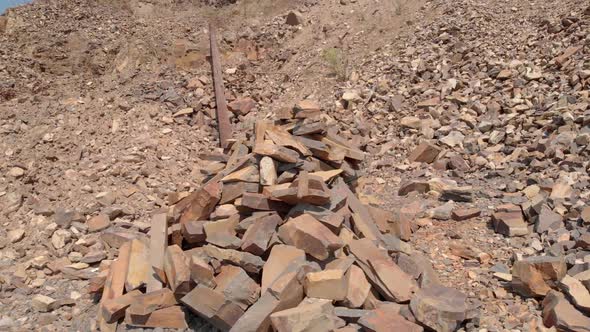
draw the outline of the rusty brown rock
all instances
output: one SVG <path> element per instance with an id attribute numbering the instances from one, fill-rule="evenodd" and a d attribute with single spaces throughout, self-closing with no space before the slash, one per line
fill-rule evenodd
<path id="1" fill-rule="evenodd" d="M 348 245 L 351 253 L 356 259 L 358 264 L 363 270 L 370 281 L 385 299 L 397 302 L 405 302 L 409 301 L 417 286 L 413 278 L 401 270 L 393 261 L 386 251 L 379 249 L 370 239 L 352 240 Z"/>
<path id="2" fill-rule="evenodd" d="M 200 220 L 207 220 L 209 216 L 215 208 L 221 197 L 222 186 L 220 182 L 211 182 L 184 199 L 176 205 L 175 210 L 182 210 L 174 213 L 176 214 L 181 213 L 180 222 L 185 223 L 189 221 Z"/>
<path id="3" fill-rule="evenodd" d="M 575 309 L 575 307 L 568 302 L 564 295 L 554 290 L 550 290 L 546 295 L 542 303 L 543 309 L 542 313 L 545 326 L 550 327 L 554 327 L 559 331 L 584 332 L 590 332 L 590 318 Z"/>
<path id="4" fill-rule="evenodd" d="M 313 299 L 307 298 L 296 307 L 276 312 L 271 315 L 271 319 L 272 325 L 277 332 L 293 332 L 316 331 L 331 331 L 337 328 L 344 326 L 344 322 L 334 315 L 334 308 L 330 300 L 320 299 Z"/>
<path id="5" fill-rule="evenodd" d="M 417 146 L 407 158 L 412 162 L 421 162 L 430 163 L 434 162 L 441 151 L 441 149 L 434 145 L 427 142 L 423 142 L 418 147 Z"/>
<path id="6" fill-rule="evenodd" d="M 221 272 L 216 276 L 215 281 L 217 285 L 215 290 L 224 294 L 225 298 L 232 301 L 238 305 L 244 310 L 257 301 L 260 295 L 260 286 L 253 280 L 249 276 L 242 268 L 230 265 L 221 266 Z"/>
<path id="7" fill-rule="evenodd" d="M 223 293 L 206 287 L 196 287 L 182 298 L 179 300 L 193 312 L 205 319 L 219 329 L 223 331 L 228 331 L 238 320 L 244 313 L 243 309 L 236 303 L 226 298 Z"/>
<path id="8" fill-rule="evenodd" d="M 282 219 L 276 214 L 272 214 L 256 219 L 247 229 L 242 239 L 242 250 L 260 256 L 267 250 L 269 242 L 275 231 L 278 224 L 282 222 Z"/>
<path id="9" fill-rule="evenodd" d="M 535 256 L 516 261 L 513 266 L 512 271 L 513 278 L 511 286 L 515 291 L 524 296 L 541 297 L 546 295 L 552 288 L 556 288 L 558 282 L 566 275 L 567 268 L 563 257 L 539 256 Z"/>
<path id="10" fill-rule="evenodd" d="M 336 250 L 343 246 L 343 242 L 325 226 L 310 215 L 304 214 L 288 221 L 279 228 L 278 234 L 281 240 L 288 245 L 292 245 L 303 250 L 308 254 L 319 260 L 325 260 Z"/>
<path id="11" fill-rule="evenodd" d="M 438 285 L 431 285 L 416 292 L 410 303 L 410 308 L 417 321 L 426 326 L 434 330 L 444 332 L 449 332 L 456 331 L 464 320 L 467 319 L 467 296 L 455 289 Z"/>
<path id="12" fill-rule="evenodd" d="M 167 247 L 164 264 L 164 269 L 168 283 L 173 292 L 177 294 L 186 294 L 191 290 L 193 286 L 190 274 L 189 262 L 186 256 L 180 247 L 176 245 Z"/>

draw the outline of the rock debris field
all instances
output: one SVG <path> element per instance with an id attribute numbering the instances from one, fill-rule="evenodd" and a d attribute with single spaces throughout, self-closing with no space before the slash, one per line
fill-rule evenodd
<path id="1" fill-rule="evenodd" d="M 41 0 L 8 10 L 0 19 L 0 276 L 0 331 L 276 331 L 280 332 L 431 331 L 590 331 L 590 5 L 585 1 L 450 0 L 228 1 L 61 1 Z M 232 134 L 226 148 L 220 148 L 215 91 L 210 59 L 209 23 L 216 27 L 225 96 Z"/>

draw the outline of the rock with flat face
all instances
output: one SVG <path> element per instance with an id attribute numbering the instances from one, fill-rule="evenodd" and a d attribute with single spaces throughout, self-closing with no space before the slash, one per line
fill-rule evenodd
<path id="1" fill-rule="evenodd" d="M 496 211 L 492 216 L 492 221 L 496 232 L 510 237 L 515 236 L 521 236 L 525 235 L 529 233 L 527 224 L 524 219 L 520 207 L 512 204 L 506 204 L 508 205 L 499 206 Z"/>
<path id="2" fill-rule="evenodd" d="M 293 264 L 298 265 L 303 265 L 306 261 L 306 257 L 304 251 L 293 246 L 285 245 L 274 245 L 272 248 L 268 258 L 264 265 L 262 272 L 262 276 L 261 287 L 262 293 L 282 274 Z"/>
<path id="3" fill-rule="evenodd" d="M 551 290 L 547 294 L 542 303 L 543 309 L 542 313 L 545 326 L 550 327 L 555 327 L 558 331 L 579 332 L 590 332 L 590 317 L 584 315 L 568 302 L 564 295 L 555 290 Z"/>
<path id="4" fill-rule="evenodd" d="M 568 295 L 574 305 L 581 311 L 587 314 L 590 314 L 590 293 L 585 287 L 580 280 L 577 279 L 566 274 L 559 283 L 559 287 L 562 291 Z"/>
<path id="5" fill-rule="evenodd" d="M 418 147 L 417 146 L 407 158 L 412 162 L 421 162 L 430 163 L 434 162 L 441 151 L 441 149 L 434 145 L 427 142 L 423 142 Z"/>
<path id="6" fill-rule="evenodd" d="M 540 210 L 539 214 L 536 218 L 535 227 L 535 231 L 540 234 L 550 230 L 556 230 L 563 226 L 563 220 L 562 216 L 555 212 L 550 209 L 547 205 L 543 205 Z"/>
<path id="7" fill-rule="evenodd" d="M 409 301 L 417 285 L 411 276 L 407 274 L 395 263 L 385 250 L 379 248 L 370 240 L 366 238 L 359 240 L 353 240 L 348 244 L 351 255 L 355 257 L 357 263 L 365 273 L 370 282 L 376 289 L 386 300 L 400 302 L 405 302 Z"/>
<path id="8" fill-rule="evenodd" d="M 338 301 L 344 300 L 347 294 L 348 284 L 347 280 L 345 276 L 345 271 L 337 269 L 328 269 L 323 271 L 308 273 L 305 278 L 304 282 L 305 292 L 308 297 L 333 300 Z"/>
<path id="9" fill-rule="evenodd" d="M 410 308 L 417 321 L 426 326 L 434 330 L 441 332 L 457 330 L 460 325 L 467 317 L 468 306 L 467 305 L 467 296 L 455 289 L 437 285 L 432 285 L 418 291 L 414 296 L 410 302 Z"/>
<path id="10" fill-rule="evenodd" d="M 252 279 L 248 275 L 242 268 L 230 265 L 221 266 L 221 272 L 216 276 L 215 281 L 217 285 L 215 290 L 223 293 L 225 297 L 238 305 L 245 311 L 250 305 L 254 304 L 259 297 L 260 293 L 260 286 Z"/>
<path id="11" fill-rule="evenodd" d="M 330 300 L 322 299 L 308 298 L 301 302 L 297 307 L 281 311 L 276 312 L 271 315 L 271 322 L 276 332 L 293 332 L 316 331 L 331 331 L 346 324 L 334 314 L 334 308 Z"/>
<path id="12" fill-rule="evenodd" d="M 238 304 L 225 297 L 223 293 L 206 287 L 197 287 L 180 299 L 181 303 L 188 307 L 192 312 L 202 317 L 219 329 L 225 331 L 229 330 L 243 314 L 244 312 Z"/>
<path id="13" fill-rule="evenodd" d="M 514 262 L 512 273 L 513 278 L 511 286 L 515 291 L 524 296 L 529 296 L 534 297 L 545 296 L 552 288 L 556 288 L 558 282 L 566 275 L 567 268 L 563 257 L 539 256 L 535 256 Z"/>
<path id="14" fill-rule="evenodd" d="M 407 320 L 398 313 L 385 306 L 383 306 L 372 310 L 358 320 L 358 324 L 364 327 L 363 331 L 386 332 L 393 331 L 422 332 L 423 328 L 420 326 Z"/>
<path id="15" fill-rule="evenodd" d="M 303 250 L 308 254 L 319 260 L 325 260 L 336 250 L 343 246 L 343 242 L 329 229 L 310 215 L 306 214 L 300 216 L 292 219 L 280 227 L 278 233 L 280 239 L 285 243 L 296 247 Z"/>

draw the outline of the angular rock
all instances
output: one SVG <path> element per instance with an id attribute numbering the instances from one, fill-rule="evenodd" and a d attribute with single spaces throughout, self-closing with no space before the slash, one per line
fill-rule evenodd
<path id="1" fill-rule="evenodd" d="M 260 256 L 267 250 L 270 240 L 275 233 L 275 230 L 278 224 L 282 222 L 282 219 L 276 214 L 272 214 L 255 220 L 252 225 L 251 224 L 243 235 L 241 250 Z"/>
<path id="2" fill-rule="evenodd" d="M 271 158 L 267 156 L 263 156 L 260 161 L 260 184 L 265 186 L 277 184 L 277 177 L 278 179 L 275 161 Z"/>
<path id="3" fill-rule="evenodd" d="M 316 331 L 331 331 L 339 327 L 343 327 L 345 323 L 338 319 L 333 313 L 334 309 L 332 305 L 331 301 L 322 299 L 307 299 L 300 303 L 297 307 L 281 311 L 276 312 L 271 315 L 271 321 L 275 331 L 280 332 L 293 332 Z"/>
<path id="4" fill-rule="evenodd" d="M 384 307 L 385 308 L 377 308 L 370 311 L 358 320 L 359 325 L 363 326 L 363 331 L 374 332 L 405 331 L 410 332 L 422 332 L 424 329 L 420 326 L 407 320 L 398 313 L 395 312 Z"/>
<path id="5" fill-rule="evenodd" d="M 551 290 L 546 295 L 542 303 L 543 323 L 549 327 L 555 327 L 558 331 L 579 332 L 590 332 L 590 318 L 581 313 L 572 305 L 568 302 L 564 295 L 555 290 Z"/>
<path id="6" fill-rule="evenodd" d="M 362 306 L 366 299 L 370 291 L 371 286 L 366 277 L 362 269 L 355 265 L 351 265 L 346 274 L 345 279 L 347 282 L 347 288 L 346 295 L 344 300 L 344 304 L 351 308 L 358 308 Z"/>
<path id="7" fill-rule="evenodd" d="M 226 298 L 221 292 L 205 287 L 197 287 L 180 299 L 181 302 L 188 307 L 191 311 L 205 319 L 219 329 L 223 331 L 228 331 L 238 320 L 244 313 L 243 309 L 236 303 Z"/>
<path id="8" fill-rule="evenodd" d="M 278 235 L 283 242 L 303 250 L 308 254 L 319 260 L 324 260 L 328 258 L 330 254 L 344 245 L 341 240 L 326 227 L 310 215 L 304 214 L 290 220 L 281 226 L 278 231 Z"/>
<path id="9" fill-rule="evenodd" d="M 305 292 L 308 297 L 339 301 L 344 300 L 347 294 L 348 286 L 348 281 L 345 276 L 345 271 L 337 269 L 331 269 L 322 271 L 309 273 L 305 276 L 304 285 Z"/>
<path id="10" fill-rule="evenodd" d="M 241 115 L 243 116 L 247 114 L 256 106 L 256 102 L 251 98 L 247 97 L 243 98 L 240 98 L 231 102 L 227 104 L 229 110 L 235 114 L 237 115 Z"/>
<path id="11" fill-rule="evenodd" d="M 417 321 L 426 326 L 434 330 L 444 332 L 449 332 L 457 330 L 462 322 L 467 318 L 467 296 L 460 292 L 454 289 L 438 285 L 432 285 L 419 290 L 410 301 L 410 308 Z"/>
<path id="12" fill-rule="evenodd" d="M 559 282 L 559 287 L 562 291 L 568 295 L 574 305 L 581 311 L 587 314 L 590 314 L 590 293 L 581 282 L 577 279 L 566 274 Z"/>
<path id="13" fill-rule="evenodd" d="M 133 239 L 130 244 L 131 246 L 129 260 L 129 264 L 126 277 L 125 288 L 129 293 L 132 290 L 145 286 L 150 278 L 151 267 L 149 263 L 149 252 L 147 244 L 143 241 L 138 239 Z"/>
<path id="14" fill-rule="evenodd" d="M 305 252 L 302 250 L 292 246 L 279 244 L 272 247 L 271 251 L 262 271 L 261 291 L 265 292 L 279 276 L 285 272 L 291 264 L 302 265 L 306 260 Z"/>
<path id="15" fill-rule="evenodd" d="M 91 232 L 95 232 L 100 231 L 109 227 L 110 225 L 110 220 L 108 215 L 104 214 L 100 214 L 98 215 L 90 218 L 86 223 L 88 227 L 88 231 Z"/>
<path id="16" fill-rule="evenodd" d="M 371 283 L 386 300 L 398 302 L 405 302 L 409 301 L 417 286 L 414 280 L 396 265 L 386 251 L 379 249 L 370 239 L 352 240 L 348 245 L 351 254 L 356 258 L 357 262 L 364 272 Z"/>
<path id="17" fill-rule="evenodd" d="M 496 232 L 510 237 L 515 236 L 522 236 L 528 234 L 528 228 L 526 223 L 524 220 L 520 207 L 510 204 L 506 204 L 508 205 L 499 206 L 496 211 L 492 216 L 492 221 Z"/>
<path id="18" fill-rule="evenodd" d="M 124 321 L 127 325 L 139 327 L 170 329 L 185 329 L 189 327 L 186 322 L 185 311 L 179 306 L 172 306 L 154 311 L 147 316 L 142 316 L 126 315 Z"/>
<path id="19" fill-rule="evenodd" d="M 188 293 L 193 288 L 189 266 L 189 262 L 186 256 L 180 247 L 176 245 L 167 247 L 164 264 L 164 269 L 169 286 L 174 293 L 183 295 Z"/>
<path id="20" fill-rule="evenodd" d="M 457 221 L 461 221 L 471 219 L 480 216 L 481 212 L 481 210 L 477 208 L 468 208 L 466 209 L 454 209 L 452 212 L 452 219 Z"/>
<path id="21" fill-rule="evenodd" d="M 223 263 L 233 264 L 241 267 L 249 273 L 259 273 L 264 265 L 264 261 L 259 257 L 246 252 L 241 252 L 236 250 L 228 249 L 222 249 L 211 245 L 207 245 L 203 247 L 206 254 L 210 257 L 214 258 Z"/>
<path id="22" fill-rule="evenodd" d="M 244 314 L 235 324 L 229 332 L 247 332 L 270 331 L 271 327 L 271 322 L 270 315 L 275 312 L 284 310 L 296 307 L 304 298 L 303 287 L 299 281 L 297 269 L 296 271 L 284 273 L 276 279 L 274 281 L 267 291 L 263 292 L 259 300 L 247 310 Z"/>
<path id="23" fill-rule="evenodd" d="M 220 182 L 211 182 L 179 202 L 175 207 L 175 215 L 182 213 L 180 219 L 181 225 L 189 221 L 202 220 L 207 220 L 210 214 L 212 213 L 220 199 L 222 186 Z"/>
<path id="24" fill-rule="evenodd" d="M 545 296 L 552 288 L 556 288 L 558 283 L 566 274 L 567 268 L 563 257 L 539 256 L 535 256 L 516 261 L 513 266 L 512 271 L 513 278 L 511 284 L 512 287 L 515 291 L 524 296 L 539 297 Z"/>
<path id="25" fill-rule="evenodd" d="M 221 266 L 221 272 L 216 276 L 215 281 L 217 285 L 215 290 L 224 294 L 225 298 L 232 301 L 245 310 L 251 305 L 255 303 L 258 299 L 260 295 L 260 286 L 253 280 L 249 276 L 242 268 L 229 265 Z"/>
<path id="26" fill-rule="evenodd" d="M 214 269 L 206 262 L 201 258 L 196 255 L 192 255 L 190 258 L 190 266 L 189 264 L 191 278 L 199 285 L 211 288 L 216 288 L 216 283 L 214 275 L 215 273 Z"/>
<path id="27" fill-rule="evenodd" d="M 441 149 L 434 145 L 427 142 L 423 142 L 417 147 L 416 147 L 408 157 L 409 161 L 414 162 L 421 162 L 430 163 L 434 162 L 441 151 Z"/>

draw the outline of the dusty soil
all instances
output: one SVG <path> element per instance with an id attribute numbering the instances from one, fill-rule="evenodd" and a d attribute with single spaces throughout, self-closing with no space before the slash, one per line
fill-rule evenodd
<path id="1" fill-rule="evenodd" d="M 585 1 L 542 2 L 509 0 L 353 1 L 285 0 L 199 1 L 129 0 L 71 1 L 43 0 L 10 10 L 0 21 L 0 220 L 0 331 L 95 331 L 96 301 L 86 291 L 88 281 L 63 274 L 58 268 L 76 263 L 92 249 L 102 249 L 111 260 L 117 251 L 102 246 L 96 233 L 88 233 L 85 221 L 99 212 L 118 210 L 111 226 L 146 232 L 153 212 L 168 207 L 168 193 L 197 189 L 204 177 L 200 155 L 218 149 L 209 56 L 208 23 L 218 26 L 228 100 L 250 95 L 258 104 L 253 113 L 231 118 L 237 133 L 250 129 L 257 118 L 279 117 L 305 97 L 319 101 L 328 116 L 339 122 L 345 132 L 362 137 L 358 143 L 370 153 L 365 176 L 359 180 L 359 191 L 380 207 L 394 211 L 418 201 L 412 244 L 430 260 L 443 283 L 463 290 L 480 313 L 462 328 L 469 331 L 542 331 L 539 302 L 503 291 L 505 284 L 492 276 L 491 268 L 499 264 L 511 265 L 515 254 L 529 254 L 532 238 L 506 238 L 490 228 L 489 221 L 495 206 L 516 200 L 513 194 L 531 179 L 552 183 L 565 173 L 574 172 L 555 158 L 540 156 L 545 168 L 501 164 L 494 154 L 510 155 L 515 147 L 532 146 L 539 136 L 533 129 L 508 142 L 489 144 L 482 163 L 461 144 L 446 149 L 466 158 L 469 168 L 464 172 L 408 163 L 407 154 L 423 139 L 440 139 L 454 129 L 470 133 L 485 116 L 474 107 L 499 99 L 507 109 L 513 99 L 521 98 L 538 109 L 565 95 L 577 98 L 571 111 L 579 115 L 588 113 L 588 84 L 569 84 L 579 70 L 588 70 L 588 19 Z M 444 204 L 430 193 L 400 197 L 396 194 L 403 179 L 447 177 L 475 189 L 474 202 L 455 204 L 481 208 L 482 216 L 465 221 L 437 220 L 419 214 Z M 524 66 L 543 69 L 546 81 L 498 83 L 491 72 L 510 66 L 524 75 Z M 588 202 L 588 154 L 582 149 L 572 180 L 581 205 Z M 76 299 L 74 304 L 41 314 L 30 306 L 34 294 Z M 576 55 L 577 65 L 565 72 L 549 62 L 571 44 L 585 44 L 586 48 Z M 471 245 L 491 256 L 486 262 L 462 259 L 449 251 L 451 241 Z M 431 132 L 401 126 L 402 117 L 437 118 L 441 126 Z M 415 105 L 442 91 L 450 105 L 429 111 Z M 518 129 L 544 118 L 543 114 L 518 114 Z M 65 223 L 68 236 L 64 247 L 56 248 L 53 233 Z M 550 33 L 551 27 L 570 15 L 578 18 L 573 27 Z M 285 25 L 285 15 L 292 10 L 300 11 L 304 20 L 300 26 Z M 342 102 L 343 92 L 354 90 L 361 98 L 352 106 Z M 514 117 L 502 115 L 497 129 L 511 124 Z M 24 230 L 21 239 L 10 241 L 9 231 Z M 195 318 L 192 330 L 208 330 Z M 188 115 L 174 116 L 185 108 L 194 108 Z M 455 102 L 452 98 L 465 97 L 468 102 Z M 455 80 L 453 88 L 447 87 L 450 78 Z"/>

